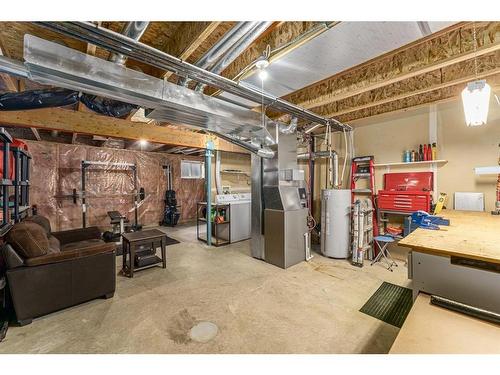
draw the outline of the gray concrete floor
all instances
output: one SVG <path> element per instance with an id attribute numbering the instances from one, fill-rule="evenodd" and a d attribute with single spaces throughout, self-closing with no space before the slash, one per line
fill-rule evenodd
<path id="1" fill-rule="evenodd" d="M 359 312 L 360 308 L 384 281 L 405 286 L 409 284 L 406 268 L 403 261 L 398 261 L 399 266 L 391 273 L 378 264 L 361 268 L 351 266 L 348 261 L 328 259 L 317 254 L 309 263 L 304 262 L 285 270 L 269 265 L 250 256 L 249 240 L 219 248 L 208 248 L 196 241 L 195 226 L 180 226 L 166 229 L 167 233 L 182 243 L 168 247 L 167 269 L 155 268 L 138 272 L 132 280 L 118 275 L 115 297 L 109 300 L 99 299 L 36 319 L 30 325 L 23 327 L 10 327 L 5 341 L 0 344 L 0 353 L 387 353 L 400 329 Z M 213 322 L 219 327 L 217 337 L 202 344 L 189 339 L 188 330 L 199 321 Z M 122 261 L 118 257 L 117 268 Z"/>

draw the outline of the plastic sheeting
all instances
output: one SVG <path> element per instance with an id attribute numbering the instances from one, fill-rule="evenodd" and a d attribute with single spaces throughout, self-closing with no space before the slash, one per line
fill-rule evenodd
<path id="1" fill-rule="evenodd" d="M 132 163 L 137 165 L 138 188 L 145 187 L 146 198 L 138 204 L 138 223 L 144 225 L 158 225 L 164 210 L 164 196 L 166 189 L 166 178 L 162 166 L 168 164 L 173 165 L 173 185 L 177 193 L 178 203 L 181 207 L 181 220 L 186 221 L 196 217 L 196 203 L 204 199 L 204 179 L 180 179 L 180 160 L 202 160 L 202 158 L 179 155 L 170 155 L 147 152 L 101 148 L 81 145 L 70 145 L 31 141 L 26 141 L 33 158 L 31 174 L 31 204 L 37 204 L 39 213 L 50 218 L 53 230 L 64 230 L 82 227 L 82 211 L 79 199 L 75 205 L 70 197 L 73 189 L 81 190 L 81 160 L 120 163 Z M 116 210 L 126 215 L 132 224 L 134 218 L 133 171 L 122 167 L 100 166 L 89 166 L 86 174 L 87 226 L 96 225 L 105 230 L 110 227 L 107 211 Z"/>
<path id="2" fill-rule="evenodd" d="M 109 116 L 116 117 L 124 117 L 128 116 L 133 109 L 137 109 L 138 106 L 110 99 L 100 97 L 93 95 L 84 94 L 80 97 L 80 101 L 87 107 L 97 113 Z"/>
<path id="3" fill-rule="evenodd" d="M 32 90 L 20 92 L 12 92 L 0 94 L 0 110 L 26 110 L 53 107 L 62 107 L 76 104 L 79 100 L 88 108 L 99 114 L 115 117 L 124 117 L 130 114 L 132 110 L 138 108 L 138 106 L 110 99 L 100 97 L 93 95 L 84 94 L 79 97 L 79 92 L 66 89 L 54 88 L 39 90 Z"/>
<path id="4" fill-rule="evenodd" d="M 59 107 L 72 105 L 78 102 L 78 92 L 72 90 L 62 89 L 46 89 L 44 90 L 33 90 L 21 92 L 13 92 L 5 93 L 0 95 L 0 110 L 24 110 L 54 107 Z"/>

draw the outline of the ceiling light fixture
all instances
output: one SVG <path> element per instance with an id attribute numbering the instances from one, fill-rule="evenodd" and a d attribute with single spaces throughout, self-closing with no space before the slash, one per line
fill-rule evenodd
<path id="1" fill-rule="evenodd" d="M 143 147 L 147 146 L 148 145 L 148 141 L 144 139 L 140 139 L 139 142 L 140 146 Z"/>
<path id="2" fill-rule="evenodd" d="M 477 49 L 476 29 L 475 24 L 473 25 L 474 59 L 476 80 L 468 83 L 466 87 L 461 93 L 466 123 L 469 127 L 474 126 L 478 126 L 486 124 L 488 115 L 491 90 L 491 87 L 486 82 L 486 80 L 478 80 Z"/>
<path id="3" fill-rule="evenodd" d="M 267 79 L 268 77 L 268 72 L 266 70 L 262 69 L 260 69 L 258 74 L 259 78 L 263 81 Z"/>
<path id="4" fill-rule="evenodd" d="M 268 78 L 268 73 L 265 69 L 270 65 L 269 57 L 270 53 L 270 46 L 268 45 L 262 56 L 259 57 L 255 62 L 255 66 L 258 70 L 258 77 L 263 81 Z"/>
<path id="5" fill-rule="evenodd" d="M 262 70 L 262 69 L 266 69 L 269 65 L 270 63 L 267 57 L 263 56 L 261 56 L 255 63 L 256 68 Z"/>

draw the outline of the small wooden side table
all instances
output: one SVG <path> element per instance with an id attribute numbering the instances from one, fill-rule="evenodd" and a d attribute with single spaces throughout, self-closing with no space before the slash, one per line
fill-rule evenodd
<path id="1" fill-rule="evenodd" d="M 146 230 L 127 233 L 122 233 L 123 241 L 123 255 L 122 268 L 123 274 L 131 278 L 133 277 L 135 271 L 137 271 L 157 266 L 161 264 L 162 268 L 166 268 L 166 234 L 160 230 L 154 229 Z M 135 267 L 134 265 L 136 250 L 142 245 L 148 245 L 155 249 L 158 242 L 160 243 L 161 251 L 161 259 L 156 263 L 141 267 Z"/>

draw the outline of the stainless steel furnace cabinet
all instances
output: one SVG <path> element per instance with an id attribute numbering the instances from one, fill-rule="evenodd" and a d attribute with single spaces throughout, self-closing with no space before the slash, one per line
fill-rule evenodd
<path id="1" fill-rule="evenodd" d="M 287 211 L 282 210 L 266 209 L 264 213 L 265 227 L 265 236 L 266 262 L 282 268 L 287 268 L 305 260 L 305 242 L 308 238 L 304 235 L 308 232 L 306 224 L 307 214 L 307 208 L 303 208 L 295 210 Z"/>

